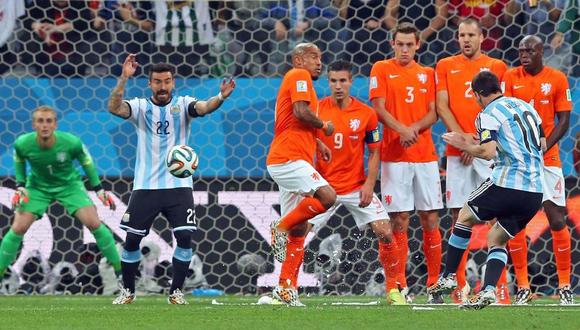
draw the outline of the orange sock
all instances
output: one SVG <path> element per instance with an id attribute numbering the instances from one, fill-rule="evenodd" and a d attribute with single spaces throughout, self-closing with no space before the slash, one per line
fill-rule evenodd
<path id="1" fill-rule="evenodd" d="M 458 285 L 458 288 L 463 288 L 466 284 L 466 265 L 469 254 L 469 250 L 466 250 L 457 268 L 456 273 L 456 277 Z"/>
<path id="2" fill-rule="evenodd" d="M 313 197 L 304 197 L 296 207 L 291 211 L 283 217 L 278 226 L 279 229 L 287 231 L 296 225 L 304 222 L 313 217 L 326 211 L 326 209 L 322 203 L 317 199 Z"/>
<path id="3" fill-rule="evenodd" d="M 391 241 L 393 242 L 388 243 L 384 243 L 379 241 L 379 258 L 384 269 L 385 273 L 386 281 L 385 281 L 387 293 L 392 289 L 397 289 L 398 275 L 399 266 L 398 265 L 400 253 L 396 240 Z"/>
<path id="4" fill-rule="evenodd" d="M 496 292 L 496 297 L 498 301 L 498 303 L 503 304 L 510 304 L 510 300 L 509 291 L 507 283 L 507 279 L 506 268 L 505 266 L 496 285 L 497 293 Z"/>
<path id="5" fill-rule="evenodd" d="M 400 285 L 403 288 L 407 287 L 406 274 L 406 265 L 408 253 L 408 232 L 393 231 L 393 235 L 397 244 L 399 251 L 399 259 L 397 281 Z"/>
<path id="6" fill-rule="evenodd" d="M 530 288 L 528 276 L 528 264 L 527 251 L 526 233 L 525 229 L 518 233 L 515 237 L 508 242 L 508 246 L 510 255 L 514 268 L 518 288 Z"/>
<path id="7" fill-rule="evenodd" d="M 431 286 L 432 284 L 436 283 L 441 270 L 442 250 L 441 244 L 442 242 L 441 234 L 438 228 L 430 231 L 423 230 L 423 248 L 426 260 L 427 268 L 428 271 L 427 286 Z"/>
<path id="8" fill-rule="evenodd" d="M 568 227 L 566 227 L 561 230 L 557 231 L 551 231 L 553 240 L 553 252 L 554 252 L 557 269 L 559 283 L 559 287 L 570 285 L 571 259 L 571 249 L 570 232 Z"/>
<path id="9" fill-rule="evenodd" d="M 305 237 L 300 237 L 289 235 L 288 238 L 288 242 L 286 248 L 286 258 L 283 262 L 279 279 L 279 284 L 283 286 L 288 286 L 289 284 L 294 287 L 297 287 L 297 282 L 299 271 L 303 261 L 304 255 L 304 245 Z"/>

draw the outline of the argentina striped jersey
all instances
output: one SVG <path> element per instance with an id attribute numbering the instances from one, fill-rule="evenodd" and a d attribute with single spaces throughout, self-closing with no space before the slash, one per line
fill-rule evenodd
<path id="1" fill-rule="evenodd" d="M 167 189 L 187 187 L 192 187 L 192 178 L 178 178 L 170 174 L 166 166 L 166 155 L 173 146 L 188 143 L 190 132 L 190 123 L 192 118 L 188 113 L 188 105 L 198 99 L 188 96 L 172 97 L 170 102 L 164 106 L 156 105 L 148 98 L 136 98 L 124 101 L 131 107 L 131 115 L 128 119 L 137 127 L 137 146 L 133 190 L 144 190 Z"/>
<path id="2" fill-rule="evenodd" d="M 476 125 L 481 141 L 487 140 L 492 131 L 497 137 L 497 153 L 491 178 L 494 184 L 501 187 L 539 193 L 543 192 L 542 182 L 543 178 L 543 156 L 540 145 L 540 129 L 541 119 L 533 107 L 520 99 L 509 97 L 500 97 L 486 106 L 476 119 Z"/>

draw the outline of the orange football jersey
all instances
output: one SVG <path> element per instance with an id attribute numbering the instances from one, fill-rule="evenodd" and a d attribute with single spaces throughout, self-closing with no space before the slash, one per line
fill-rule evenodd
<path id="1" fill-rule="evenodd" d="M 442 59 L 437 63 L 436 70 L 436 76 L 437 92 L 442 91 L 447 91 L 449 99 L 449 107 L 460 127 L 467 133 L 476 133 L 475 120 L 480 110 L 472 92 L 471 83 L 475 75 L 482 71 L 492 71 L 500 81 L 507 68 L 506 64 L 500 60 L 482 54 L 477 60 L 470 60 L 461 54 Z M 447 144 L 446 156 L 460 156 L 461 152 L 457 149 Z"/>
<path id="2" fill-rule="evenodd" d="M 385 98 L 385 106 L 387 111 L 403 124 L 408 126 L 424 117 L 429 112 L 429 104 L 435 101 L 435 91 L 434 72 L 432 68 L 424 67 L 414 62 L 410 66 L 404 67 L 398 65 L 395 59 L 391 59 L 376 62 L 373 66 L 371 72 L 369 96 L 371 100 L 375 98 Z M 438 160 L 431 134 L 431 128 L 420 133 L 417 143 L 408 148 L 401 147 L 399 134 L 386 126 L 383 131 L 383 137 L 381 153 L 381 160 L 385 162 L 429 162 Z"/>
<path id="3" fill-rule="evenodd" d="M 331 162 L 317 160 L 316 167 L 318 171 L 340 195 L 346 194 L 359 189 L 364 183 L 366 179 L 364 164 L 365 143 L 370 148 L 379 148 L 380 140 L 377 115 L 373 109 L 351 96 L 351 104 L 344 110 L 339 108 L 330 96 L 319 101 L 319 113 L 322 120 L 331 120 L 335 127 L 334 134 L 327 136 L 319 129 L 316 136 L 330 148 L 332 155 Z"/>
<path id="4" fill-rule="evenodd" d="M 293 113 L 293 103 L 300 101 L 304 101 L 308 103 L 311 110 L 318 114 L 318 100 L 313 85 L 310 73 L 304 69 L 298 69 L 294 68 L 287 72 L 283 79 L 277 96 L 275 114 L 275 118 L 274 137 L 266 161 L 267 165 L 281 164 L 294 160 L 304 160 L 312 164 L 316 150 L 316 129 L 308 125 L 301 122 Z"/>
<path id="5" fill-rule="evenodd" d="M 550 135 L 555 127 L 556 112 L 571 111 L 572 107 L 571 96 L 568 81 L 566 77 L 562 72 L 547 66 L 543 68 L 541 72 L 534 76 L 527 73 L 522 66 L 508 70 L 504 75 L 502 85 L 505 95 L 518 98 L 529 103 L 536 109 L 542 120 L 542 127 L 547 137 Z M 545 166 L 556 166 L 561 167 L 558 144 L 555 144 L 544 156 L 544 162 Z"/>

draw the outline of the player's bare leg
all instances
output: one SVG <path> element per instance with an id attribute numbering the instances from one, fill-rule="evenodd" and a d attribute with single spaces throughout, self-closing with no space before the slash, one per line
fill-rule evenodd
<path id="1" fill-rule="evenodd" d="M 557 268 L 559 284 L 558 289 L 561 304 L 574 304 L 574 295 L 570 287 L 571 257 L 571 250 L 570 231 L 566 224 L 566 208 L 555 204 L 549 200 L 543 203 L 544 209 L 547 215 L 551 231 L 552 237 L 553 249 Z"/>

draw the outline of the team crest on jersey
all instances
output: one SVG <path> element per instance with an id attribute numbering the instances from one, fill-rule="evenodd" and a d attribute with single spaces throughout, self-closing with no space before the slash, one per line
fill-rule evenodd
<path id="1" fill-rule="evenodd" d="M 420 82 L 424 84 L 427 82 L 427 75 L 424 73 L 421 73 L 417 74 L 417 77 Z"/>
<path id="2" fill-rule="evenodd" d="M 65 162 L 66 160 L 66 153 L 64 152 L 58 152 L 56 156 L 58 162 Z"/>
<path id="3" fill-rule="evenodd" d="M 388 204 L 386 205 L 391 205 L 392 201 L 392 195 L 386 195 L 385 198 L 385 202 Z"/>
<path id="4" fill-rule="evenodd" d="M 482 67 L 481 69 L 480 67 L 480 72 L 489 71 L 490 71 L 490 69 L 486 67 Z"/>
<path id="5" fill-rule="evenodd" d="M 170 113 L 172 114 L 176 114 L 180 112 L 180 110 L 179 106 L 175 105 L 170 108 Z"/>
<path id="6" fill-rule="evenodd" d="M 126 213 L 124 214 L 123 215 L 121 221 L 125 223 L 129 222 L 130 218 L 130 213 Z"/>
<path id="7" fill-rule="evenodd" d="M 354 131 L 357 131 L 360 126 L 361 121 L 358 119 L 350 119 L 349 123 L 349 127 Z"/>
<path id="8" fill-rule="evenodd" d="M 548 95 L 551 91 L 552 85 L 549 83 L 542 83 L 540 89 L 541 87 L 541 91 L 544 95 Z"/>

